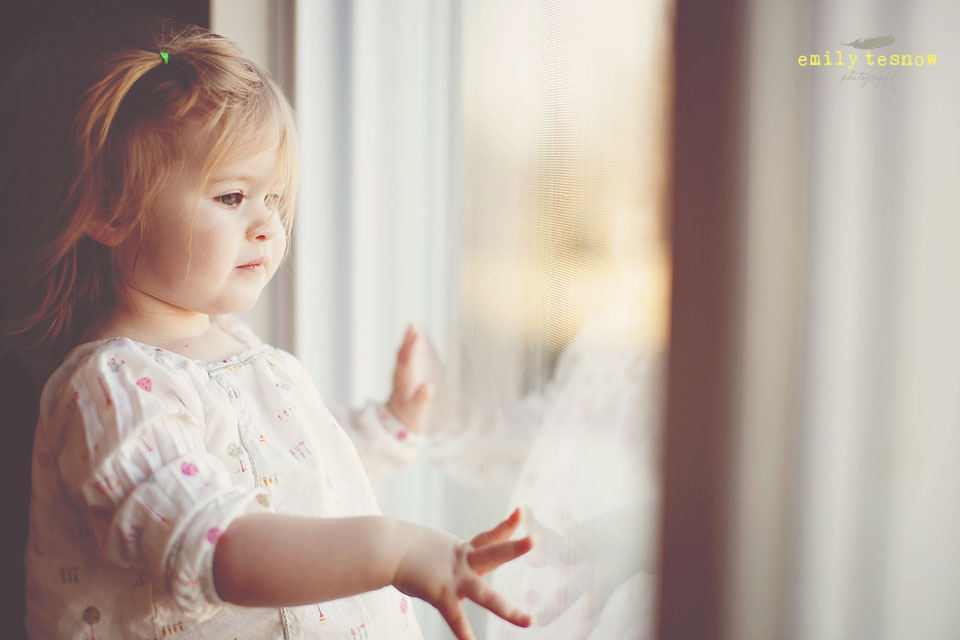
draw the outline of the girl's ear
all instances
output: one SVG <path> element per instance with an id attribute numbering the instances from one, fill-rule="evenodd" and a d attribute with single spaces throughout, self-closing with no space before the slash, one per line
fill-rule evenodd
<path id="1" fill-rule="evenodd" d="M 126 237 L 126 233 L 112 224 L 100 225 L 93 223 L 87 228 L 86 235 L 101 244 L 110 247 L 114 247 L 122 243 Z"/>

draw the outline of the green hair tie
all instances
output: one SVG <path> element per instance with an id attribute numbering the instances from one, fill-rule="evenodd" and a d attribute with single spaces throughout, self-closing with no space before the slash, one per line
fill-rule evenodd
<path id="1" fill-rule="evenodd" d="M 160 55 L 163 60 L 163 64 L 168 64 L 169 60 L 169 55 L 166 51 L 161 51 L 159 55 Z"/>

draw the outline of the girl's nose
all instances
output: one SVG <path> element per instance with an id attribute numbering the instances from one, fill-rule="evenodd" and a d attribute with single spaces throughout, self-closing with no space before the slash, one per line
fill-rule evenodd
<path id="1" fill-rule="evenodd" d="M 275 237 L 282 226 L 280 220 L 277 207 L 270 208 L 266 205 L 261 205 L 261 210 L 249 230 L 248 236 L 253 240 L 262 241 L 266 241 Z"/>

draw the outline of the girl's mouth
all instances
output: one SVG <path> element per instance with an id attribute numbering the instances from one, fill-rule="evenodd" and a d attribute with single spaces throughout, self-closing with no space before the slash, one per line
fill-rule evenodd
<path id="1" fill-rule="evenodd" d="M 239 269 L 252 272 L 264 272 L 266 269 L 266 261 L 264 258 L 260 258 L 255 260 L 250 263 L 236 267 Z"/>

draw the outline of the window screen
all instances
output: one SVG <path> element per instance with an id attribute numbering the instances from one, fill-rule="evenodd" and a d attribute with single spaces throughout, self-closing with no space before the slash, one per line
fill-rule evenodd
<path id="1" fill-rule="evenodd" d="M 460 343 L 455 351 L 456 425 L 433 454 L 454 478 L 501 496 L 504 505 L 523 507 L 526 528 L 536 536 L 536 548 L 526 557 L 497 570 L 491 580 L 510 599 L 535 614 L 538 629 L 522 631 L 491 617 L 486 622 L 487 638 L 645 638 L 651 621 L 659 492 L 658 435 L 669 282 L 665 211 L 670 105 L 672 8 L 666 0 L 559 0 L 516 3 L 503 0 L 469 0 L 463 3 L 461 87 L 463 165 L 460 275 L 457 309 Z"/>

